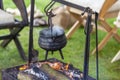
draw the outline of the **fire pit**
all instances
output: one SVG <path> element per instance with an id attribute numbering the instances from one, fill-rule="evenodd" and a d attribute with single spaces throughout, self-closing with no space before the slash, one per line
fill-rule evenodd
<path id="1" fill-rule="evenodd" d="M 25 64 L 26 65 L 22 65 L 6 69 L 2 71 L 2 80 L 83 80 L 83 74 L 79 69 L 75 68 L 72 64 L 68 64 L 58 60 L 54 58 L 52 58 L 47 60 L 36 62 L 32 64 L 29 67 Z M 88 80 L 96 80 L 90 77 L 88 77 Z"/>
<path id="2" fill-rule="evenodd" d="M 32 58 L 34 58 L 33 54 L 36 52 L 33 47 L 33 23 L 34 7 L 34 0 L 31 0 L 31 12 L 30 27 L 29 44 L 29 49 L 28 64 L 12 67 L 4 70 L 2 70 L 2 80 L 97 80 L 93 78 L 89 76 L 88 76 L 89 60 L 89 45 L 90 47 L 89 43 L 88 45 L 90 36 L 88 33 L 89 31 L 89 27 L 90 25 L 92 12 L 91 9 L 88 8 L 89 15 L 87 19 L 88 19 L 87 24 L 88 27 L 86 40 L 85 55 L 84 68 L 85 66 L 84 71 L 84 73 L 82 73 L 79 69 L 75 68 L 72 64 L 68 64 L 58 60 L 54 58 L 50 59 L 46 59 L 42 61 L 38 61 L 36 62 L 32 61 Z M 50 8 L 54 3 L 56 3 L 51 1 L 49 5 L 50 5 Z M 97 65 L 97 70 L 98 68 L 98 67 Z M 97 74 L 97 79 L 98 77 L 98 76 Z M 50 9 L 49 7 L 48 9 Z M 89 25 L 88 23 L 89 21 Z M 96 63 L 98 64 L 98 62 Z M 96 72 L 98 73 L 98 71 Z"/>

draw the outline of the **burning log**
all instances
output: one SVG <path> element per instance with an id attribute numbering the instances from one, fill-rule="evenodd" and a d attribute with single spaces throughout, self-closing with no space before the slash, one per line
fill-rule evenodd
<path id="1" fill-rule="evenodd" d="M 70 78 L 68 76 L 64 75 L 64 73 L 59 72 L 59 71 L 52 68 L 48 65 L 46 64 L 42 65 L 41 67 L 44 71 L 48 73 L 51 80 L 70 80 Z"/>
<path id="2" fill-rule="evenodd" d="M 20 71 L 17 76 L 18 78 L 18 80 L 70 80 L 68 77 L 63 74 L 62 74 L 54 69 L 50 67 L 50 66 L 45 63 L 44 65 L 43 63 L 41 67 L 41 65 L 39 66 L 40 65 L 35 65 L 34 67 Z M 57 76 L 58 75 L 60 76 Z"/>
<path id="3" fill-rule="evenodd" d="M 48 62 L 48 65 L 52 68 L 56 70 L 61 70 L 63 66 L 63 64 L 59 62 L 52 63 Z"/>
<path id="4" fill-rule="evenodd" d="M 68 64 L 63 67 L 65 68 L 63 69 L 68 70 L 69 66 L 69 64 Z"/>
<path id="5" fill-rule="evenodd" d="M 33 63 L 29 66 L 27 65 L 15 66 L 17 67 L 9 68 L 7 69 L 2 71 L 2 80 L 83 80 L 83 74 L 80 70 L 75 68 L 75 67 L 72 66 L 74 65 L 64 63 L 56 59 L 52 59 L 54 58 L 47 60 Z M 90 77 L 88 77 L 88 80 L 96 80 Z"/>
<path id="6" fill-rule="evenodd" d="M 42 70 L 35 66 L 35 67 L 29 69 L 23 70 L 25 71 L 20 71 L 18 74 L 18 80 L 50 80 L 48 76 L 47 77 L 47 73 L 46 75 Z"/>
<path id="7" fill-rule="evenodd" d="M 64 63 L 59 61 L 52 62 L 49 61 L 43 62 L 37 64 L 36 66 L 38 67 L 35 67 L 39 69 L 37 71 L 41 70 L 42 68 L 42 73 L 44 71 L 48 73 L 49 74 L 51 74 L 52 71 L 52 75 L 49 76 L 57 76 L 55 75 L 58 74 L 61 75 L 58 73 L 54 71 L 58 71 L 62 73 L 68 77 L 69 79 L 70 80 L 82 80 L 83 78 L 83 73 L 79 71 L 79 70 L 74 68 L 73 65 Z M 32 71 L 33 69 L 29 70 L 27 70 L 28 73 L 26 74 L 32 73 L 30 74 L 34 74 L 36 73 Z M 54 77 L 54 80 L 59 80 L 61 79 L 57 77 L 57 78 Z M 24 70 L 24 68 L 26 66 L 22 66 Z M 52 67 L 53 70 L 51 70 Z M 26 72 L 26 70 L 23 71 Z M 53 79 L 52 77 L 50 78 Z M 54 74 L 55 72 L 56 74 Z M 39 77 L 38 75 L 37 77 Z M 46 78 L 45 80 L 47 80 Z"/>
<path id="8" fill-rule="evenodd" d="M 24 74 L 26 73 L 19 72 L 17 78 L 18 76 L 18 80 L 33 80 L 33 77 L 30 75 Z"/>

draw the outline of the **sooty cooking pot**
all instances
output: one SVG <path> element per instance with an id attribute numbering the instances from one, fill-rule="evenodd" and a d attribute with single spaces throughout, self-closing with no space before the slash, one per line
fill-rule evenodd
<path id="1" fill-rule="evenodd" d="M 53 51 L 51 52 L 59 50 L 60 54 L 62 59 L 64 59 L 61 49 L 64 47 L 65 47 L 66 43 L 67 43 L 67 39 L 66 38 L 65 33 L 62 27 L 56 26 L 52 26 L 54 27 L 50 27 L 43 29 L 44 30 L 40 31 L 39 36 L 39 40 L 38 41 L 39 45 L 42 49 L 46 50 L 46 55 L 45 59 L 47 59 L 48 51 Z"/>
<path id="2" fill-rule="evenodd" d="M 49 28 L 46 28 L 41 31 L 40 30 L 39 42 L 39 46 L 44 49 L 50 51 L 54 51 L 62 49 L 66 44 L 67 42 L 65 34 L 63 28 L 62 28 L 58 26 L 54 26 L 53 28 L 52 26 L 52 30 L 49 26 Z"/>

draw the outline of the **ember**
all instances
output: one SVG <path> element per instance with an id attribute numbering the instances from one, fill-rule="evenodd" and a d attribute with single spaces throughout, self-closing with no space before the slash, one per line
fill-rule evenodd
<path id="1" fill-rule="evenodd" d="M 75 68 L 75 67 L 72 66 L 74 65 L 64 63 L 56 59 L 52 58 L 53 59 L 50 59 L 46 61 L 41 61 L 34 63 L 28 67 L 27 65 L 24 65 L 11 68 L 7 69 L 2 71 L 2 80 L 83 80 L 83 74 L 80 70 Z M 96 80 L 90 77 L 88 77 L 89 79 L 87 80 Z"/>
<path id="2" fill-rule="evenodd" d="M 63 66 L 63 64 L 59 62 L 52 63 L 48 62 L 48 65 L 52 68 L 56 70 L 61 70 Z"/>
<path id="3" fill-rule="evenodd" d="M 24 70 L 28 68 L 28 65 L 24 65 L 20 67 L 19 70 Z"/>
<path id="4" fill-rule="evenodd" d="M 68 64 L 63 67 L 65 68 L 63 69 L 68 70 L 69 66 L 69 64 Z"/>

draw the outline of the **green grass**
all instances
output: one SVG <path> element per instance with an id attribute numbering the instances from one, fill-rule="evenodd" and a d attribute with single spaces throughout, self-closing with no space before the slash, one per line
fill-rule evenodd
<path id="1" fill-rule="evenodd" d="M 120 62 L 118 61 L 114 63 L 110 63 L 113 57 L 117 52 L 120 48 L 120 46 L 118 42 L 112 38 L 111 38 L 106 45 L 99 53 L 99 68 L 100 80 L 120 80 L 120 75 L 119 77 L 120 71 Z M 85 40 L 85 36 L 83 28 L 79 28 L 74 34 L 68 41 L 66 46 L 63 50 L 63 53 L 65 58 L 63 61 L 57 51 L 54 55 L 49 54 L 48 57 L 50 58 L 54 57 L 65 62 L 73 64 L 74 66 L 78 68 L 82 71 L 83 69 L 84 52 Z M 24 64 L 28 62 L 23 61 L 20 57 L 15 45 L 13 41 L 5 48 L 0 47 L 0 72 L 3 68 L 4 69 L 18 65 Z M 27 56 L 28 54 L 29 29 L 30 28 L 26 27 L 20 32 L 20 36 L 21 35 L 19 38 L 26 53 Z M 39 33 L 39 31 L 43 28 L 39 27 L 35 27 L 34 30 L 34 48 L 39 51 L 39 60 L 43 60 L 45 56 L 44 53 L 45 51 L 39 47 L 38 43 Z M 95 55 L 90 54 L 90 63 L 89 74 L 90 76 L 95 77 L 96 73 L 95 70 Z M 40 1 L 42 0 L 36 0 L 36 4 L 38 8 L 39 8 L 42 12 L 48 0 Z M 91 36 L 91 46 L 90 50 L 92 51 L 95 47 L 95 33 L 92 33 Z M 99 31 L 99 43 L 102 40 L 107 33 L 102 31 Z M 111 19 L 107 21 L 112 25 L 112 23 L 114 19 Z M 8 3 L 11 1 L 5 0 L 6 2 L 4 3 L 9 4 L 7 3 L 11 4 L 13 3 Z M 29 0 L 25 0 L 27 5 L 29 5 Z M 11 5 L 9 5 L 12 7 L 15 7 Z M 1 32 L 4 33 L 5 33 L 5 31 Z M 120 35 L 120 30 L 119 33 Z M 9 6 L 8 4 L 7 6 Z"/>

